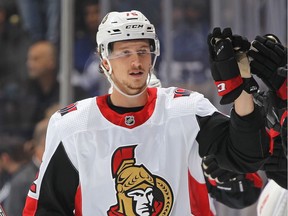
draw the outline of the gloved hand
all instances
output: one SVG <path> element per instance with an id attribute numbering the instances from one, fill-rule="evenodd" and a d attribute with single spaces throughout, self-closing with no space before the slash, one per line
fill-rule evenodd
<path id="1" fill-rule="evenodd" d="M 256 36 L 255 40 L 252 43 L 252 49 L 249 50 L 248 55 L 253 59 L 250 64 L 251 72 L 259 77 L 268 87 L 270 89 L 277 92 L 277 95 L 283 100 L 287 100 L 287 76 L 282 76 L 276 71 L 280 68 L 284 68 L 287 67 L 287 48 L 283 46 L 277 37 L 271 34 L 263 36 Z"/>
<path id="2" fill-rule="evenodd" d="M 260 176 L 257 173 L 239 174 L 226 170 L 220 169 L 216 161 L 213 156 L 205 156 L 202 161 L 202 166 L 204 173 L 207 188 L 209 195 L 219 202 L 231 208 L 241 209 L 255 203 L 258 198 L 261 191 L 262 183 Z"/>
<path id="3" fill-rule="evenodd" d="M 265 124 L 267 129 L 267 133 L 269 134 L 271 140 L 270 141 L 270 145 L 276 141 L 280 143 L 282 143 L 282 147 L 285 154 L 287 158 L 287 114 L 288 116 L 287 107 L 287 102 L 282 100 L 277 96 L 275 91 L 270 90 L 266 92 L 260 92 L 253 94 L 254 101 L 258 106 L 263 108 L 262 111 L 266 118 L 266 122 Z"/>
<path id="4" fill-rule="evenodd" d="M 221 32 L 221 28 L 214 28 L 212 33 L 208 35 L 208 42 L 210 58 L 210 64 L 211 68 L 212 76 L 215 81 L 215 85 L 217 86 L 219 96 L 223 96 L 222 97 L 219 104 L 227 104 L 232 102 L 239 97 L 243 89 L 250 91 L 250 90 L 255 91 L 258 89 L 258 85 L 249 75 L 245 74 L 244 77 L 247 78 L 244 85 L 244 80 L 242 79 L 239 67 L 240 66 L 246 71 L 245 65 L 245 61 L 242 60 L 246 58 L 246 53 L 249 49 L 250 45 L 249 41 L 245 38 L 238 35 L 233 35 L 231 29 L 232 28 L 226 28 Z M 250 81 L 254 81 L 253 85 L 257 85 L 257 89 L 255 88 L 250 88 L 251 84 Z M 243 63 L 238 66 L 237 64 L 241 62 Z M 248 61 L 247 63 L 249 68 Z"/>
<path id="5" fill-rule="evenodd" d="M 216 160 L 215 160 L 213 156 L 207 156 L 203 158 L 202 163 L 202 168 L 205 176 L 209 182 L 211 184 L 215 186 L 220 189 L 237 191 L 241 191 L 240 185 L 239 182 L 245 178 L 245 175 L 232 172 L 228 170 L 221 169 L 218 165 Z"/>

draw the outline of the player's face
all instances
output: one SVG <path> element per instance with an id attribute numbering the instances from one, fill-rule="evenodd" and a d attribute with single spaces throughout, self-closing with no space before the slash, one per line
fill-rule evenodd
<path id="1" fill-rule="evenodd" d="M 97 4 L 93 4 L 95 5 L 90 5 L 86 6 L 85 11 L 85 23 L 88 29 L 93 32 L 96 31 L 97 31 L 99 25 L 101 21 L 101 10 L 99 5 Z"/>
<path id="2" fill-rule="evenodd" d="M 113 43 L 113 50 L 108 58 L 110 62 L 112 69 L 112 73 L 111 77 L 115 84 L 124 92 L 128 94 L 136 94 L 141 92 L 146 86 L 146 81 L 151 67 L 153 55 L 150 50 L 149 40 L 131 40 L 129 41 L 121 41 Z"/>

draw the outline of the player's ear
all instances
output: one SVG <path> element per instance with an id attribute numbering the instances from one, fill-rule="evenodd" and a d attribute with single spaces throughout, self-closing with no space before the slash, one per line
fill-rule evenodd
<path id="1" fill-rule="evenodd" d="M 110 69 L 109 64 L 107 60 L 108 59 L 103 59 L 102 62 L 103 67 L 104 66 L 107 71 L 111 70 Z"/>

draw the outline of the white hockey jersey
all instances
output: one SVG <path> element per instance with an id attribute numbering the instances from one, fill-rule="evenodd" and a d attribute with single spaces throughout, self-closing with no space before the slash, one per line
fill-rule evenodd
<path id="1" fill-rule="evenodd" d="M 206 99 L 201 94 L 171 87 L 172 88 L 148 88 L 149 100 L 142 110 L 135 112 L 120 114 L 110 109 L 107 103 L 107 95 L 80 101 L 57 112 L 51 117 L 47 132 L 46 147 L 39 173 L 29 192 L 23 214 L 24 216 L 33 215 L 78 215 L 91 216 L 114 215 L 144 215 L 171 215 L 175 216 L 202 215 L 214 215 L 215 211 L 212 203 L 208 195 L 201 167 L 201 159 L 198 152 L 199 146 L 196 138 L 200 128 L 196 117 L 211 116 L 217 109 Z"/>

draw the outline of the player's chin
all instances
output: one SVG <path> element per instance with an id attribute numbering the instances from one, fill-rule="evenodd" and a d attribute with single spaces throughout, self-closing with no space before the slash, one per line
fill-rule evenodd
<path id="1" fill-rule="evenodd" d="M 143 84 L 139 85 L 135 85 L 135 84 L 129 87 L 129 92 L 132 94 L 137 94 L 141 92 L 147 88 L 147 86 L 146 82 Z"/>
<path id="2" fill-rule="evenodd" d="M 146 79 L 144 81 L 144 79 L 142 80 L 138 80 L 130 83 L 130 85 L 128 87 L 133 90 L 140 90 L 146 88 L 147 84 Z"/>

